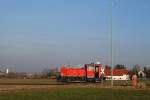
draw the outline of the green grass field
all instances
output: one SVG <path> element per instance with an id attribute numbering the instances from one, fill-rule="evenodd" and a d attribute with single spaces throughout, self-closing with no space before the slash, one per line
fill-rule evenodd
<path id="1" fill-rule="evenodd" d="M 150 90 L 146 90 L 124 89 L 113 89 L 95 88 L 51 88 L 53 89 L 37 90 L 24 90 L 14 91 L 0 92 L 0 100 L 150 100 Z"/>
<path id="2" fill-rule="evenodd" d="M 150 88 L 143 89 L 134 89 L 130 87 L 114 88 L 100 87 L 93 87 L 94 84 L 91 84 L 89 88 L 89 86 L 84 86 L 82 83 L 77 85 L 54 85 L 58 83 L 54 80 L 46 79 L 0 79 L 0 100 L 150 100 Z M 123 82 L 115 81 L 115 85 L 120 84 L 118 85 L 123 84 Z M 146 84 L 150 84 L 150 81 L 145 81 Z M 104 84 L 110 84 L 110 82 L 108 81 Z"/>

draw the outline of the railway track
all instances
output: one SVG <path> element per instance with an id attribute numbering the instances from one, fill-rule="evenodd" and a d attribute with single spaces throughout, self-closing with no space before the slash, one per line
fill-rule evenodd
<path id="1" fill-rule="evenodd" d="M 50 81 L 48 80 L 47 82 L 47 80 L 43 82 L 43 80 L 18 80 L 20 81 L 16 80 L 17 81 L 13 80 L 6 80 L 2 81 L 2 79 L 0 83 L 1 87 L 3 85 L 9 86 L 10 85 L 15 85 L 13 86 L 19 85 L 17 86 L 21 85 L 19 86 L 24 85 L 31 86 L 29 85 L 41 86 L 45 86 L 43 85 L 48 86 L 48 85 L 51 86 L 62 86 L 69 85 L 67 86 L 71 85 L 69 86 L 73 85 L 76 86 L 74 85 L 86 86 L 90 85 L 90 86 L 94 85 L 92 86 L 110 86 L 110 82 L 104 82 L 103 84 L 99 82 L 94 83 L 86 82 L 77 82 L 79 81 L 65 83 L 54 81 Z M 130 83 L 126 85 L 126 84 L 121 83 L 117 84 L 119 83 L 116 84 L 115 82 L 114 86 L 125 86 L 123 87 L 127 86 L 131 86 L 131 84 Z M 147 82 L 146 86 L 150 87 L 150 84 L 148 83 Z"/>
<path id="2" fill-rule="evenodd" d="M 49 83 L 45 84 L 37 83 L 36 84 L 32 83 L 0 83 L 0 85 L 70 85 L 67 83 Z"/>
<path id="3" fill-rule="evenodd" d="M 7 86 L 12 85 L 17 86 L 15 85 L 22 86 L 20 85 L 24 86 L 22 85 L 33 86 L 33 85 L 36 86 L 49 86 L 47 85 L 52 86 L 68 86 L 66 85 L 70 86 L 68 85 L 73 86 L 93 86 L 91 85 L 96 86 L 110 86 L 106 84 L 96 83 L 90 83 L 76 82 L 70 82 L 68 83 L 49 83 L 45 84 L 37 83 L 36 84 L 32 83 L 0 83 L 1 87 L 3 85 Z M 120 86 L 121 86 L 121 85 L 120 84 Z"/>
<path id="4" fill-rule="evenodd" d="M 9 85 L 7 86 L 12 85 L 36 85 L 34 86 L 39 85 L 43 86 L 46 85 L 44 86 L 48 85 L 53 86 L 51 85 L 58 86 L 56 85 L 61 86 L 65 85 L 63 86 L 68 85 L 79 85 L 83 86 L 88 85 L 103 85 L 100 83 L 94 83 L 80 82 L 73 82 L 63 83 L 59 82 L 53 83 L 12 83 L 2 82 L 4 83 L 0 83 L 0 85 Z"/>

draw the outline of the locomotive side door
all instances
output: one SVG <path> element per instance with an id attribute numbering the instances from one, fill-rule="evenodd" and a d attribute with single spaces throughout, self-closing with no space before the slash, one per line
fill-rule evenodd
<path id="1" fill-rule="evenodd" d="M 102 65 L 100 64 L 95 64 L 95 79 L 98 81 L 102 80 L 101 79 L 102 69 L 101 71 Z"/>
<path id="2" fill-rule="evenodd" d="M 99 71 L 100 69 L 98 65 L 95 65 L 95 79 L 98 80 L 99 78 Z"/>

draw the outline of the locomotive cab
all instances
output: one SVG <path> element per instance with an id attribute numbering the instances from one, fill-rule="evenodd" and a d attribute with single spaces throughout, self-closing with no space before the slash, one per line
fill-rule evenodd
<path id="1" fill-rule="evenodd" d="M 92 82 L 90 81 L 95 82 L 100 80 L 100 72 L 101 64 L 96 64 L 92 63 L 90 64 L 86 64 L 85 67 L 86 71 L 86 75 L 87 81 L 89 81 Z"/>

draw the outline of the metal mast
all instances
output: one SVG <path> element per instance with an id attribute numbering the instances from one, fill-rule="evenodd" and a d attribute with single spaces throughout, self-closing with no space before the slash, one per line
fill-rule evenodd
<path id="1" fill-rule="evenodd" d="M 113 0 L 110 0 L 110 48 L 111 62 L 111 87 L 113 87 L 113 39 L 112 26 L 112 10 L 113 4 Z"/>

